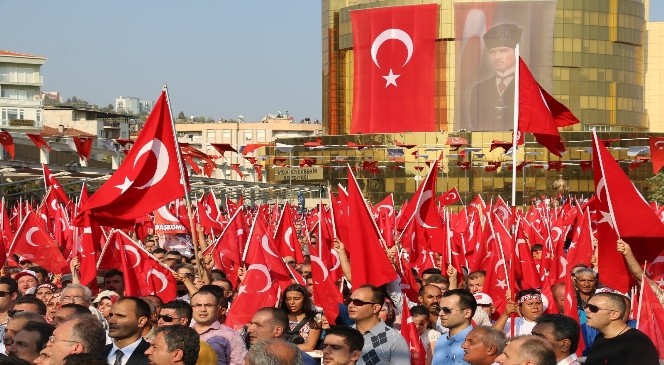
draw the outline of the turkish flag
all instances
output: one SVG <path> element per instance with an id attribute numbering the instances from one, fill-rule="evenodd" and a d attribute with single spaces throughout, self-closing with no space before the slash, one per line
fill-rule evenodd
<path id="1" fill-rule="evenodd" d="M 649 140 L 650 147 L 651 159 L 653 166 L 653 174 L 657 174 L 664 165 L 664 137 L 650 137 Z"/>
<path id="2" fill-rule="evenodd" d="M 344 243 L 352 256 L 351 265 L 352 287 L 356 288 L 368 283 L 378 286 L 388 283 L 396 279 L 397 275 L 383 248 L 382 239 L 373 220 L 360 189 L 349 165 L 348 167 L 348 220 L 353 223 L 349 225 L 349 241 Z"/>
<path id="3" fill-rule="evenodd" d="M 93 137 L 73 137 L 73 141 L 77 152 L 80 158 L 85 159 L 89 159 L 90 157 L 93 139 Z"/>
<path id="4" fill-rule="evenodd" d="M 633 252 L 640 264 L 657 256 L 664 247 L 664 225 L 607 149 L 598 139 L 593 131 L 593 157 L 594 175 L 596 194 L 595 206 L 599 218 L 597 222 L 598 244 L 598 268 L 604 285 L 626 294 L 629 289 L 631 277 L 628 272 L 623 257 L 616 249 L 618 236 L 630 245 Z"/>
<path id="5" fill-rule="evenodd" d="M 580 122 L 569 109 L 559 102 L 544 90 L 537 82 L 523 60 L 519 59 L 519 106 L 518 129 L 520 132 L 524 132 L 532 133 L 540 144 L 544 146 L 552 153 L 560 157 L 565 150 L 565 148 L 560 139 L 558 128 L 575 124 Z"/>
<path id="6" fill-rule="evenodd" d="M 461 201 L 459 193 L 456 187 L 454 187 L 437 198 L 442 207 L 443 206 L 449 205 Z"/>
<path id="7" fill-rule="evenodd" d="M 26 135 L 38 148 L 43 149 L 41 148 L 51 151 L 51 148 L 43 137 L 39 134 L 34 134 L 26 133 Z"/>
<path id="8" fill-rule="evenodd" d="M 154 227 L 155 233 L 160 234 L 172 234 L 189 233 L 189 231 L 181 221 L 182 220 L 169 209 L 168 205 L 165 205 L 154 211 Z"/>
<path id="9" fill-rule="evenodd" d="M 9 154 L 12 160 L 15 156 L 15 147 L 12 135 L 8 132 L 4 130 L 0 132 L 0 143 L 3 147 Z"/>
<path id="10" fill-rule="evenodd" d="M 642 332 L 650 338 L 657 349 L 660 359 L 664 359 L 664 308 L 657 296 L 651 285 L 656 285 L 651 280 L 644 276 L 643 278 L 644 282 L 641 289 L 641 303 L 636 328 Z"/>
<path id="11" fill-rule="evenodd" d="M 330 324 L 335 325 L 339 312 L 339 303 L 343 302 L 343 296 L 335 284 L 335 280 L 329 266 L 318 256 L 311 254 L 311 272 L 313 283 L 313 300 L 316 305 L 322 308 L 324 313 Z"/>
<path id="12" fill-rule="evenodd" d="M 98 267 L 108 269 L 122 269 L 125 287 L 125 296 L 137 296 L 156 295 L 166 302 L 174 300 L 177 294 L 177 282 L 172 271 L 144 249 L 141 245 L 135 242 L 121 230 L 112 230 L 108 238 L 106 244 L 99 258 Z"/>
<path id="13" fill-rule="evenodd" d="M 64 192 L 60 184 L 56 178 L 51 172 L 49 168 L 48 168 L 46 164 L 42 164 L 43 168 L 43 174 L 44 178 L 45 188 L 48 189 L 49 187 L 53 189 L 55 195 L 60 202 L 66 205 L 70 202 L 69 198 L 67 196 Z"/>
<path id="14" fill-rule="evenodd" d="M 427 353 L 422 342 L 409 310 L 407 300 L 403 300 L 401 319 L 401 333 L 409 347 L 411 354 L 411 365 L 424 365 L 426 361 L 426 357 Z"/>
<path id="15" fill-rule="evenodd" d="M 41 220 L 32 212 L 28 212 L 22 222 L 15 235 L 7 254 L 10 258 L 14 254 L 28 258 L 34 263 L 45 268 L 52 273 L 63 273 L 69 271 L 69 265 L 61 253 L 58 245 L 51 237 L 42 224 Z"/>
<path id="16" fill-rule="evenodd" d="M 108 226 L 129 225 L 133 224 L 135 218 L 142 216 L 157 209 L 165 204 L 183 196 L 185 192 L 183 184 L 186 180 L 181 175 L 178 159 L 179 155 L 176 146 L 171 114 L 166 91 L 162 92 L 133 146 L 129 151 L 126 158 L 113 175 L 88 200 L 81 208 L 78 215 L 72 224 L 81 226 L 81 217 L 83 212 L 90 211 L 93 219 L 101 225 Z"/>
<path id="17" fill-rule="evenodd" d="M 432 4 L 386 7 L 351 11 L 354 57 L 354 83 L 351 134 L 364 133 L 430 132 L 435 130 L 434 106 L 435 102 L 435 44 L 437 28 L 438 4 Z"/>
<path id="18" fill-rule="evenodd" d="M 290 204 L 286 203 L 278 221 L 277 227 L 274 233 L 274 239 L 280 255 L 283 256 L 290 256 L 294 258 L 297 263 L 304 263 L 304 258 L 299 240 L 298 241 L 297 229 L 295 225 L 293 217 L 294 213 Z"/>
<path id="19" fill-rule="evenodd" d="M 237 210 L 228 222 L 218 239 L 203 252 L 204 255 L 211 255 L 215 263 L 215 268 L 223 270 L 232 282 L 237 283 L 238 275 L 238 270 L 241 263 L 241 251 L 240 246 L 246 239 L 245 227 L 241 210 Z"/>

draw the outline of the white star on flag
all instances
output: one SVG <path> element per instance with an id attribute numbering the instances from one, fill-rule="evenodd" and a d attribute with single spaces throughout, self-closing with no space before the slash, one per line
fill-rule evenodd
<path id="1" fill-rule="evenodd" d="M 498 283 L 496 285 L 502 289 L 505 289 L 507 287 L 506 280 L 498 280 Z"/>
<path id="2" fill-rule="evenodd" d="M 389 85 L 394 85 L 395 87 L 397 86 L 396 79 L 401 76 L 399 75 L 394 74 L 392 69 L 390 69 L 389 74 L 386 76 L 382 76 L 386 81 L 386 86 L 385 84 L 386 89 Z"/>
<path id="3" fill-rule="evenodd" d="M 125 193 L 128 188 L 130 187 L 133 182 L 126 177 L 125 176 L 125 181 L 121 184 L 120 185 L 116 185 L 115 187 L 120 189 L 121 190 L 121 194 Z"/>
<path id="4" fill-rule="evenodd" d="M 601 211 L 600 212 L 601 216 L 602 214 L 602 218 L 596 223 L 602 223 L 604 222 L 608 224 L 611 228 L 615 229 L 613 225 L 613 220 L 610 213 L 609 212 Z"/>

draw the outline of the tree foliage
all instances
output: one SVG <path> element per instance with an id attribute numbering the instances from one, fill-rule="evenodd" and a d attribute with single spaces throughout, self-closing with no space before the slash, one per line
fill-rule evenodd
<path id="1" fill-rule="evenodd" d="M 650 186 L 650 190 L 649 201 L 655 201 L 659 204 L 664 204 L 664 172 L 661 172 L 645 180 Z"/>

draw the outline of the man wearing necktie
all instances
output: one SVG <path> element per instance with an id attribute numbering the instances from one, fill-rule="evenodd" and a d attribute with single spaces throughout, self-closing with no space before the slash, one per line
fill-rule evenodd
<path id="1" fill-rule="evenodd" d="M 514 80 L 517 61 L 515 53 L 516 44 L 520 41 L 522 30 L 516 24 L 504 23 L 492 27 L 484 34 L 483 38 L 489 62 L 495 72 L 491 77 L 482 81 L 473 87 L 470 107 L 471 123 L 470 130 L 477 131 L 507 131 L 513 129 L 514 99 L 515 84 Z"/>

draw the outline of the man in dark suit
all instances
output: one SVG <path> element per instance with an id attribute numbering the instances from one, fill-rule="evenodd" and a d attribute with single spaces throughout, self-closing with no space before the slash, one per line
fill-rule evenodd
<path id="1" fill-rule="evenodd" d="M 498 130 L 502 131 L 513 130 L 515 85 L 514 74 L 516 70 L 517 62 L 515 51 L 516 44 L 520 41 L 522 30 L 517 25 L 506 23 L 495 26 L 487 31 L 483 36 L 485 47 L 488 51 L 489 60 L 495 72 L 490 78 L 482 81 L 473 87 L 470 106 L 471 125 L 467 129 L 475 131 Z"/>
<path id="2" fill-rule="evenodd" d="M 106 356 L 109 365 L 148 365 L 148 359 L 144 352 L 148 349 L 149 345 L 142 337 L 143 329 L 148 321 L 151 313 L 149 305 L 142 299 L 135 297 L 123 297 L 111 307 L 111 317 L 108 319 L 109 329 L 108 335 L 113 339 L 113 344 L 105 347 L 103 355 Z"/>

